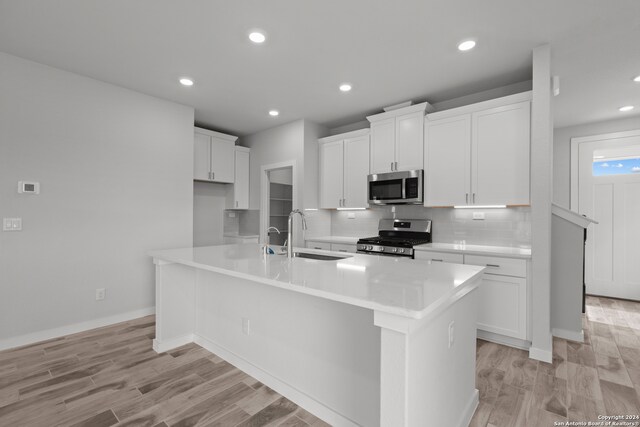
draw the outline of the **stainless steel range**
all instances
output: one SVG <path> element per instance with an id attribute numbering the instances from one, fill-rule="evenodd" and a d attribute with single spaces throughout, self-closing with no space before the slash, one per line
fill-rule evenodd
<path id="1" fill-rule="evenodd" d="M 381 255 L 401 256 L 414 258 L 414 251 L 413 247 L 420 244 L 431 243 L 431 220 L 415 219 L 381 219 L 379 222 L 379 235 L 374 237 L 362 238 L 357 241 L 357 252 L 361 253 Z"/>

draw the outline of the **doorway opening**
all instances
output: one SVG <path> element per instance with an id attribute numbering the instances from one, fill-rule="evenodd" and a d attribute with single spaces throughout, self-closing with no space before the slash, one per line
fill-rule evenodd
<path id="1" fill-rule="evenodd" d="M 261 168 L 261 181 L 260 242 L 272 245 L 283 245 L 287 237 L 287 226 L 289 213 L 297 207 L 296 195 L 294 178 L 295 174 L 295 161 L 291 160 L 286 162 L 276 164 L 266 165 Z"/>

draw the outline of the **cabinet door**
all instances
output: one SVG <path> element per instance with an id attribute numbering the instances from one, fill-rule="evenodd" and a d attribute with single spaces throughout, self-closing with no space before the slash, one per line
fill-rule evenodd
<path id="1" fill-rule="evenodd" d="M 526 279 L 507 276 L 484 274 L 479 287 L 479 305 L 477 327 L 482 330 L 520 339 L 526 339 L 526 321 L 527 317 L 526 308 Z"/>
<path id="2" fill-rule="evenodd" d="M 194 180 L 203 180 L 210 181 L 210 163 L 211 159 L 210 146 L 210 136 L 202 134 L 196 132 L 194 135 Z"/>
<path id="3" fill-rule="evenodd" d="M 465 205 L 471 202 L 470 178 L 471 160 L 471 115 L 467 114 L 462 116 L 431 121 L 427 120 L 425 124 L 424 189 L 424 206 L 444 206 Z"/>
<path id="4" fill-rule="evenodd" d="M 395 132 L 396 118 L 390 118 L 380 121 L 371 123 L 370 132 L 371 137 L 370 152 L 370 173 L 372 174 L 388 172 L 392 172 L 392 165 L 395 160 Z"/>
<path id="5" fill-rule="evenodd" d="M 236 150 L 235 153 L 235 178 L 233 186 L 234 198 L 234 209 L 248 209 L 249 205 L 249 175 L 250 153 L 246 151 Z"/>
<path id="6" fill-rule="evenodd" d="M 356 245 L 346 244 L 340 244 L 332 243 L 331 246 L 331 250 L 334 251 L 339 252 L 356 253 L 357 251 Z"/>
<path id="7" fill-rule="evenodd" d="M 319 148 L 320 160 L 320 208 L 337 208 L 342 206 L 343 192 L 343 186 L 344 182 L 343 177 L 344 166 L 343 141 L 332 142 L 321 144 Z"/>
<path id="8" fill-rule="evenodd" d="M 475 204 L 486 205 L 529 205 L 530 201 L 530 105 L 529 101 L 491 109 L 472 114 L 472 191 Z"/>
<path id="9" fill-rule="evenodd" d="M 369 135 L 344 140 L 344 206 L 353 208 L 357 207 L 362 208 L 368 207 L 368 198 L 367 177 L 369 173 Z"/>
<path id="10" fill-rule="evenodd" d="M 234 183 L 235 155 L 235 144 L 231 141 L 224 140 L 216 137 L 211 137 L 211 171 L 213 174 L 213 181 L 219 182 L 230 183 Z"/>
<path id="11" fill-rule="evenodd" d="M 408 170 L 423 169 L 424 125 L 424 112 L 416 112 L 396 117 L 395 136 L 395 160 L 397 164 L 396 170 Z"/>
<path id="12" fill-rule="evenodd" d="M 331 244 L 327 242 L 321 242 L 307 241 L 306 243 L 306 247 L 311 249 L 324 250 L 331 250 Z"/>

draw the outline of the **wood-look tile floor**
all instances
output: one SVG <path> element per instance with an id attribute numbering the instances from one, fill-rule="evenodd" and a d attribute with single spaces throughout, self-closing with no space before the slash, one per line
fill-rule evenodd
<path id="1" fill-rule="evenodd" d="M 180 426 L 323 426 L 327 424 L 211 353 L 193 344 L 158 355 L 150 347 L 156 324 L 151 316 L 11 350 L 0 352 L 0 426 L 77 426 L 98 427 L 115 425 L 161 427 Z M 552 365 L 529 359 L 527 352 L 479 340 L 477 350 L 477 387 L 480 392 L 480 403 L 471 423 L 473 427 L 540 427 L 553 426 L 555 421 L 597 421 L 598 415 L 640 415 L 640 303 L 588 296 L 584 320 L 585 344 L 554 338 L 554 356 Z"/>
<path id="2" fill-rule="evenodd" d="M 640 415 L 640 303 L 588 296 L 586 302 L 586 313 L 583 317 L 585 342 L 581 343 L 554 338 L 552 364 L 534 361 L 528 358 L 527 352 L 479 340 L 477 350 L 477 371 L 476 385 L 480 393 L 480 403 L 470 425 L 474 427 L 551 427 L 557 421 L 598 421 L 598 415 Z"/>
<path id="3" fill-rule="evenodd" d="M 117 425 L 158 427 L 179 426 L 327 426 L 324 422 L 213 354 L 193 343 L 166 353 L 156 354 L 152 348 L 155 326 L 154 316 L 135 320 L 6 351 L 0 352 L 0 426 L 75 426 L 98 427 Z"/>

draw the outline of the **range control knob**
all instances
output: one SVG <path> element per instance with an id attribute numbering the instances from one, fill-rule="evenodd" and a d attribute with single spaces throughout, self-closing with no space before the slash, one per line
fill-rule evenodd
<path id="1" fill-rule="evenodd" d="M 366 245 L 366 250 L 373 250 L 373 246 L 372 245 L 368 245 L 367 247 Z"/>
<path id="2" fill-rule="evenodd" d="M 392 251 L 394 253 L 398 252 L 398 249 L 397 248 L 393 248 Z"/>
<path id="3" fill-rule="evenodd" d="M 400 248 L 399 251 L 400 253 L 404 253 L 405 249 L 404 251 L 404 248 Z"/>

